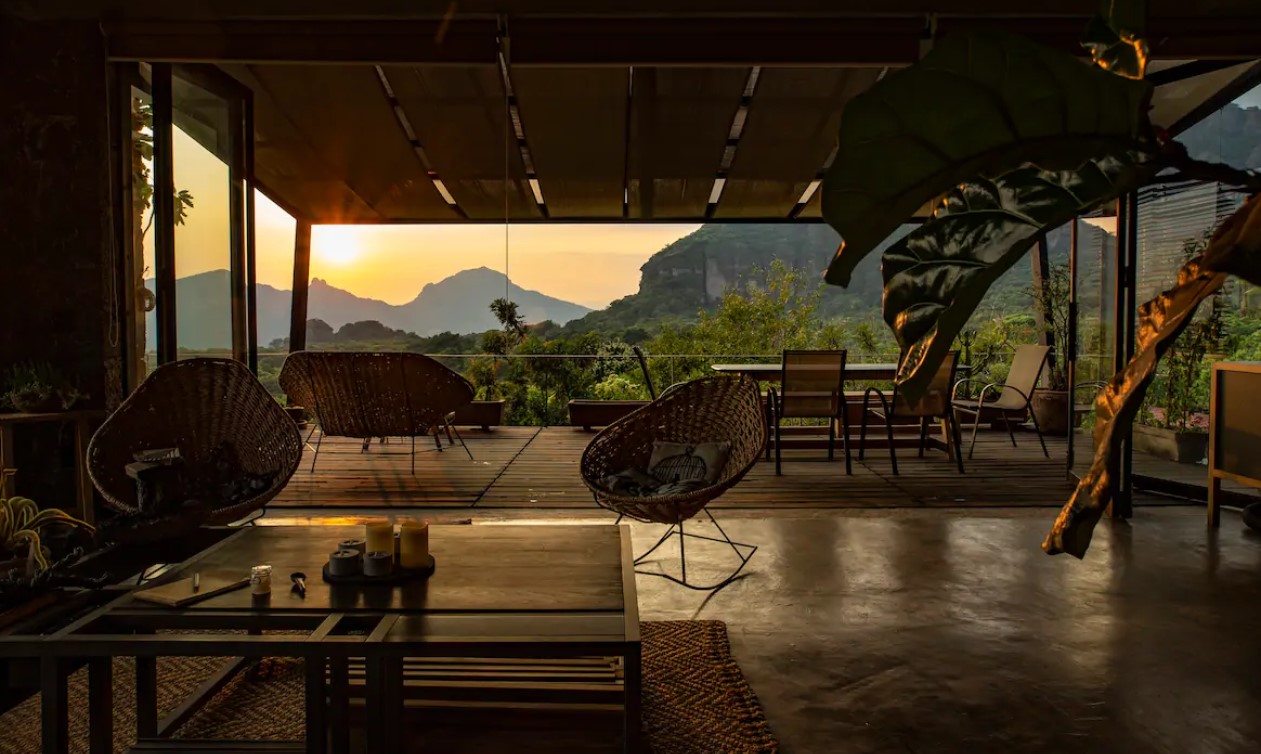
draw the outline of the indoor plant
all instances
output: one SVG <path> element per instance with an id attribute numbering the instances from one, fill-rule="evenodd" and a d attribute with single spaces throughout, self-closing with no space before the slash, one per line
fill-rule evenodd
<path id="1" fill-rule="evenodd" d="M 1219 353 L 1223 344 L 1225 303 L 1223 290 L 1219 290 L 1208 299 L 1209 309 L 1190 323 L 1169 349 L 1163 361 L 1164 371 L 1157 374 L 1133 430 L 1134 449 L 1168 460 L 1180 463 L 1199 463 L 1206 458 L 1208 443 L 1207 420 L 1207 400 L 1203 377 L 1211 355 Z M 1183 249 L 1185 261 L 1204 251 L 1208 237 L 1206 233 L 1203 238 L 1186 240 Z"/>
<path id="2" fill-rule="evenodd" d="M 1044 551 L 1084 556 L 1096 523 L 1112 501 L 1121 479 L 1120 452 L 1162 356 L 1192 319 L 1197 307 L 1234 276 L 1261 285 L 1261 174 L 1192 158 L 1185 146 L 1149 120 L 1153 84 L 1145 79 L 1148 56 L 1144 0 L 1111 0 L 1089 24 L 1083 41 L 1095 65 L 1083 65 L 1074 55 L 995 30 L 964 31 L 932 40 L 932 49 L 913 65 L 890 73 L 848 102 L 841 117 L 837 151 L 820 188 L 823 215 L 844 240 L 826 275 L 827 282 L 847 286 L 858 263 L 880 246 L 884 284 L 883 312 L 902 349 L 898 387 L 910 400 L 920 398 L 988 289 L 1046 233 L 1151 183 L 1210 180 L 1253 196 L 1219 226 L 1203 252 L 1180 268 L 1175 286 L 1139 307 L 1133 356 L 1096 399 L 1095 457 L 1043 543 Z M 885 244 L 924 205 L 933 207 L 933 217 L 903 237 Z"/>
<path id="3" fill-rule="evenodd" d="M 1034 306 L 1041 316 L 1052 347 L 1052 353 L 1044 371 L 1044 386 L 1038 388 L 1032 397 L 1032 410 L 1043 433 L 1050 435 L 1065 435 L 1071 423 L 1072 401 L 1068 389 L 1066 352 L 1068 347 L 1070 282 L 1067 265 L 1052 265 L 1041 284 L 1035 282 L 1030 291 Z"/>
<path id="4" fill-rule="evenodd" d="M 68 381 L 63 378 L 52 366 L 45 362 L 38 363 L 28 362 L 14 367 L 10 370 L 5 398 L 5 402 L 20 412 L 37 413 L 62 411 L 71 409 L 84 396 Z"/>

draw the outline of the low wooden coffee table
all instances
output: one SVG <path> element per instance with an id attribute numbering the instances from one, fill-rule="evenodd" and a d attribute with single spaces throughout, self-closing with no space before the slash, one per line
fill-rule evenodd
<path id="1" fill-rule="evenodd" d="M 306 663 L 306 742 L 294 742 L 288 750 L 314 752 L 349 750 L 349 699 L 363 693 L 369 751 L 402 752 L 403 706 L 537 704 L 622 711 L 626 751 L 639 748 L 641 679 L 639 629 L 629 527 L 608 525 L 488 526 L 431 526 L 431 551 L 438 565 L 432 577 L 400 586 L 329 586 L 319 577 L 321 565 L 339 541 L 361 535 L 359 527 L 247 527 L 182 564 L 161 580 L 184 578 L 194 573 L 239 577 L 261 562 L 274 566 L 271 599 L 259 602 L 244 588 L 179 609 L 151 605 L 126 594 L 50 634 L 0 636 L 0 656 L 40 657 L 44 753 L 53 754 L 69 751 L 66 673 L 84 662 L 89 666 L 91 752 L 112 752 L 111 658 L 135 656 L 138 748 L 176 750 L 206 745 L 168 738 L 254 657 L 301 657 Z M 157 656 L 219 656 L 236 658 L 161 721 L 157 718 Z M 296 570 L 308 574 L 306 598 L 290 591 L 288 575 Z M 279 751 L 276 742 L 239 742 L 231 751 Z M 568 673 L 555 669 L 568 662 Z"/>

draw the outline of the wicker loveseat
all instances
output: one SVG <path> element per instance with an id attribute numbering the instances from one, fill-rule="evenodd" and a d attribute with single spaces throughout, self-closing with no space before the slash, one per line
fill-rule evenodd
<path id="1" fill-rule="evenodd" d="M 449 441 L 454 442 L 449 418 L 454 411 L 472 402 L 475 390 L 464 377 L 432 358 L 416 353 L 322 352 L 301 351 L 290 354 L 282 367 L 279 383 L 292 404 L 303 406 L 314 416 L 320 432 L 320 442 L 326 435 L 363 439 L 366 445 L 373 438 L 406 437 L 414 437 L 432 435 L 441 450 L 440 432 L 446 429 Z"/>

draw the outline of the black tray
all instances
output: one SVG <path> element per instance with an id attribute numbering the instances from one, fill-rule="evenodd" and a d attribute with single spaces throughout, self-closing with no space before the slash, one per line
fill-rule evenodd
<path id="1" fill-rule="evenodd" d="M 391 574 L 379 576 L 368 576 L 361 573 L 347 576 L 334 576 L 329 573 L 328 563 L 323 564 L 322 577 L 325 582 L 331 584 L 387 585 L 405 583 L 413 580 L 426 578 L 434 572 L 436 566 L 434 558 L 431 554 L 428 558 L 429 565 L 423 568 L 415 569 L 406 569 L 396 566 Z"/>

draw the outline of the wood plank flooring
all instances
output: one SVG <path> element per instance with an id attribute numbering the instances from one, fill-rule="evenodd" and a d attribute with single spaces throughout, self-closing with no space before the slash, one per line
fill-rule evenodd
<path id="1" fill-rule="evenodd" d="M 322 442 L 314 473 L 310 473 L 312 450 L 306 450 L 302 467 L 271 507 L 316 509 L 477 508 L 527 509 L 532 508 L 589 509 L 594 503 L 579 476 L 579 457 L 594 433 L 570 427 L 504 427 L 490 431 L 462 430 L 473 457 L 472 461 L 459 445 L 435 452 L 432 440 L 418 439 L 414 476 L 411 470 L 410 440 L 393 439 L 384 445 L 374 441 L 365 453 L 360 442 L 335 437 Z M 862 462 L 855 453 L 853 475 L 846 477 L 839 447 L 836 461 L 829 462 L 820 448 L 786 451 L 783 475 L 776 476 L 773 461 L 760 461 L 747 477 L 713 505 L 720 508 L 825 508 L 1061 506 L 1073 487 L 1064 472 L 1065 444 L 1062 439 L 1048 438 L 1051 458 L 1044 458 L 1033 433 L 1017 434 L 1019 446 L 1013 448 L 1004 432 L 981 432 L 973 460 L 965 460 L 966 473 L 960 476 L 943 451 L 930 449 L 922 460 L 913 448 L 898 449 L 900 475 L 892 475 L 887 449 L 873 447 Z M 1088 448 L 1079 448 L 1079 458 L 1088 459 Z"/>

